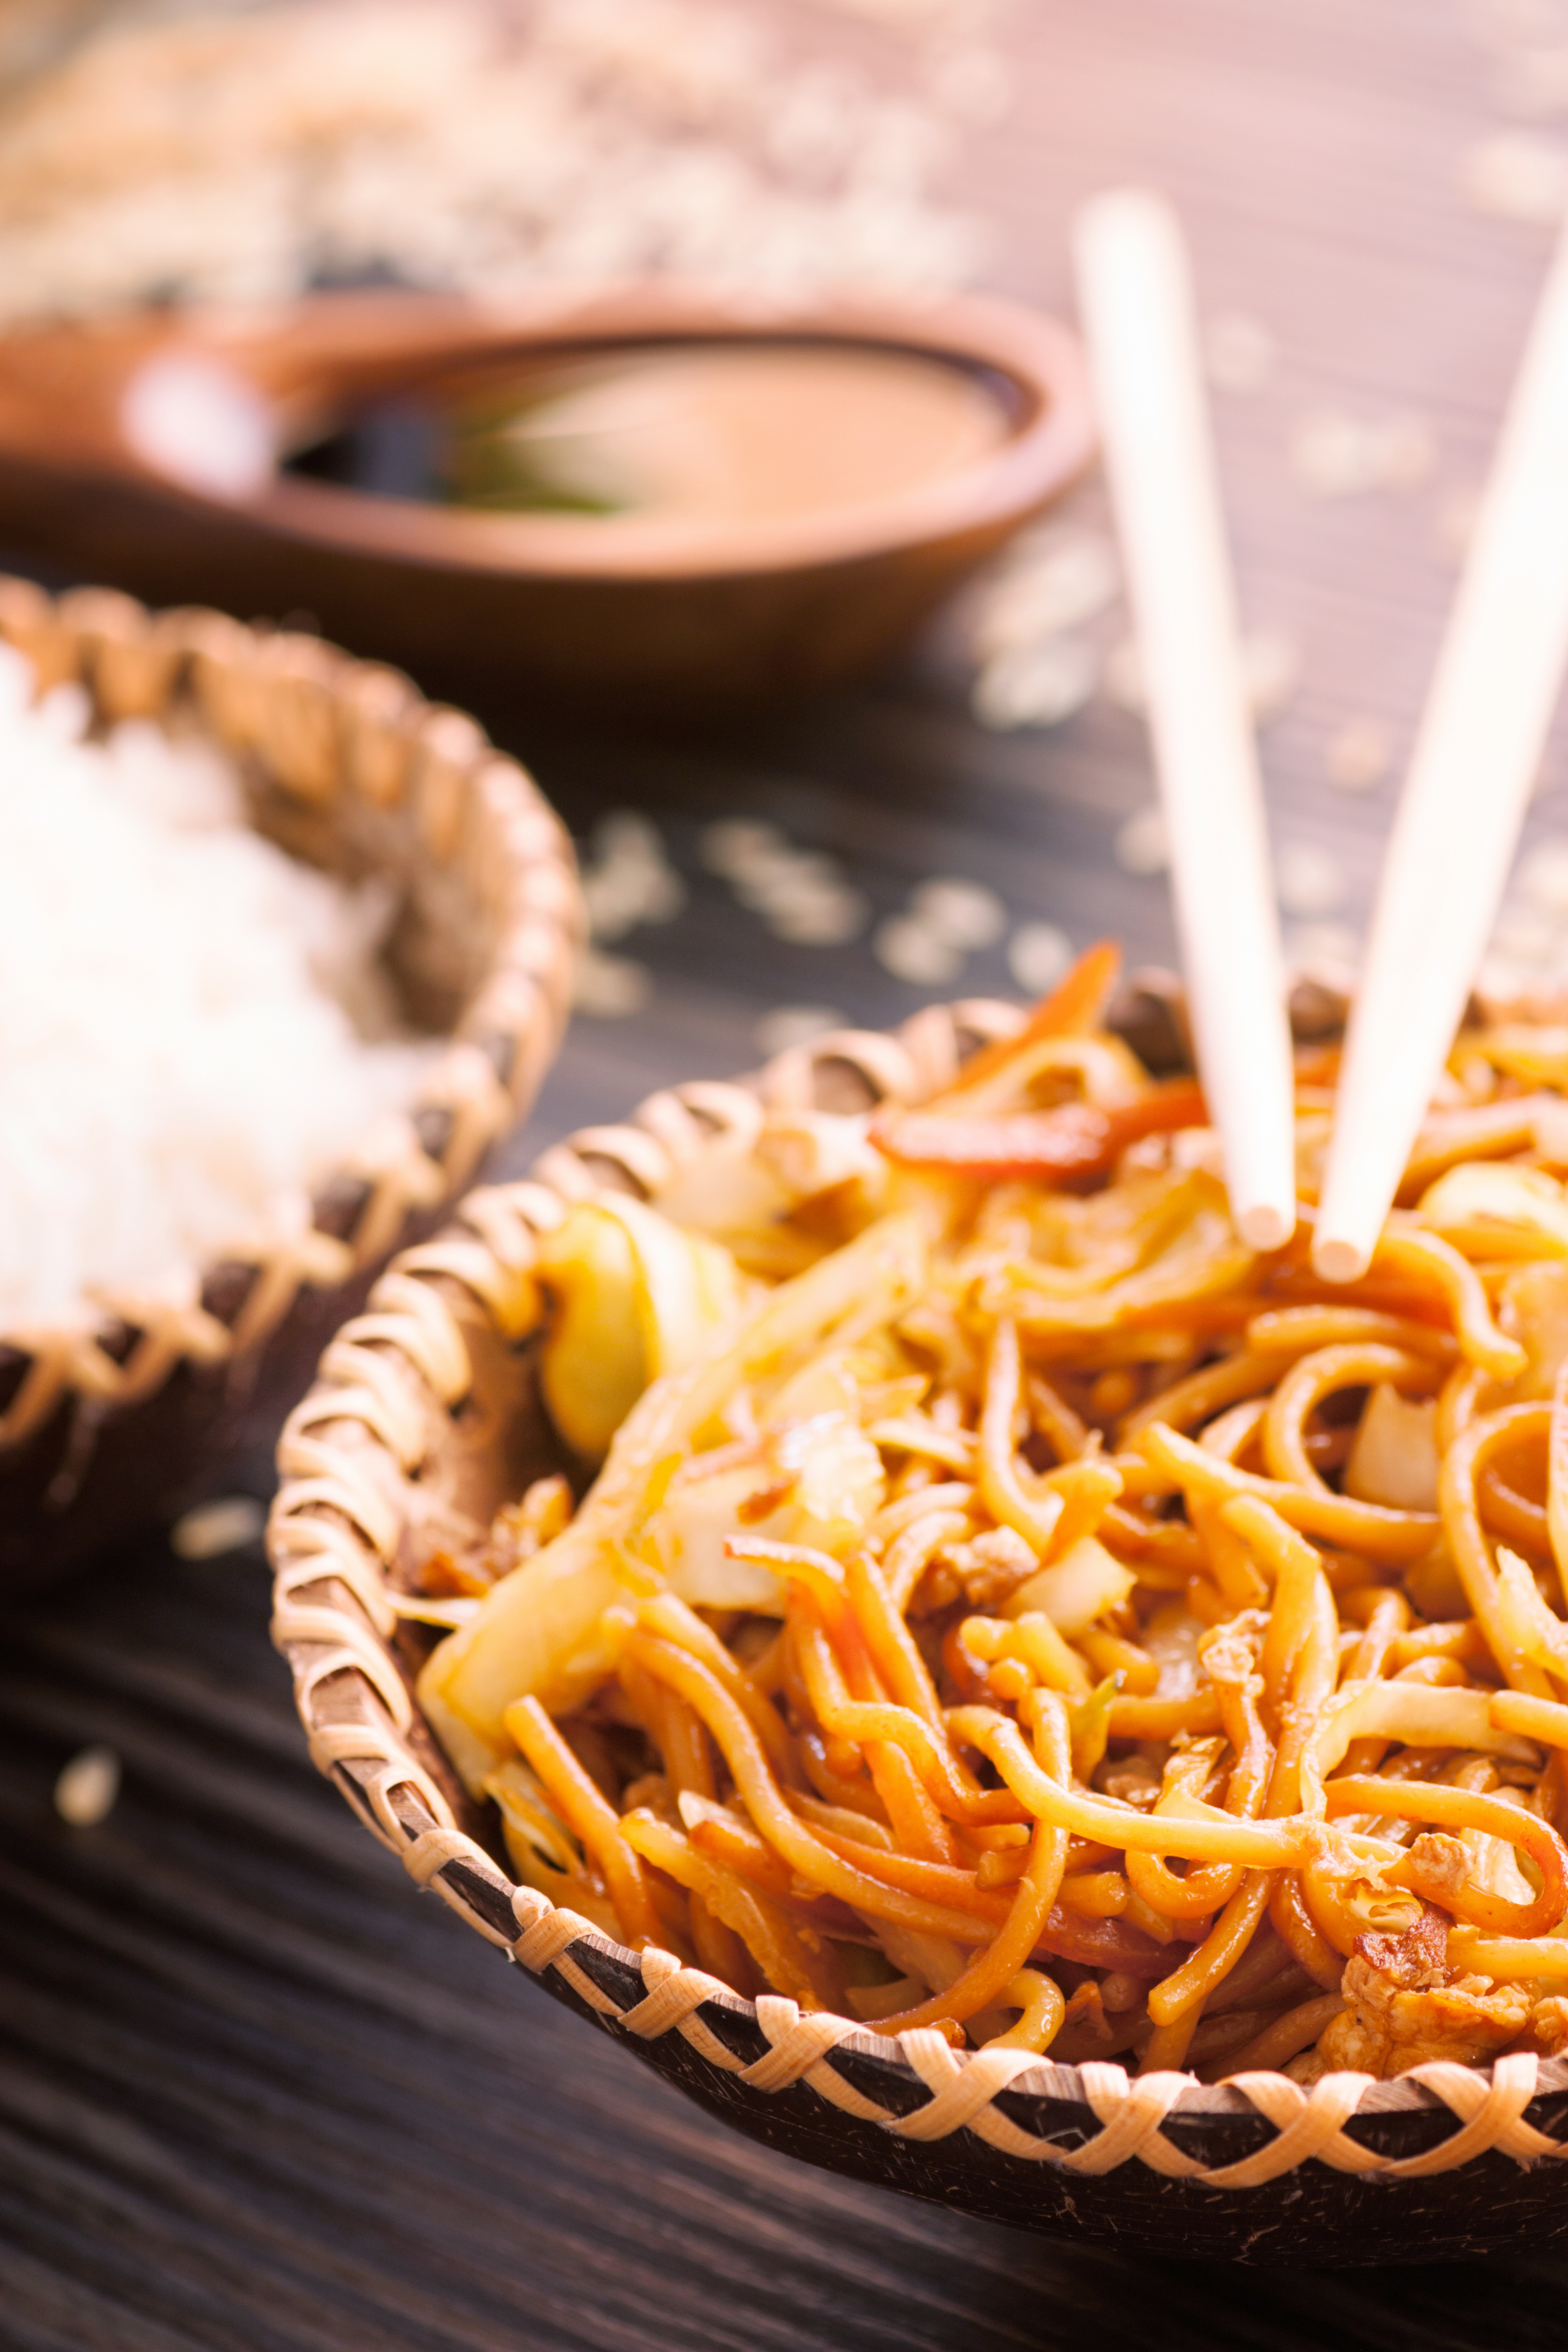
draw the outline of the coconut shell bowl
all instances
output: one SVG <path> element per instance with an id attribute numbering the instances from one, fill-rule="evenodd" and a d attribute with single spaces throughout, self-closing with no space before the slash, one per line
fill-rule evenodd
<path id="1" fill-rule="evenodd" d="M 1073 481 L 1092 455 L 1093 433 L 1080 349 L 1069 331 L 1022 307 L 979 298 L 847 298 L 758 308 L 678 284 L 651 282 L 590 294 L 547 290 L 507 309 L 416 294 L 324 295 L 257 315 L 160 316 L 20 331 L 6 338 L 0 374 L 0 523 L 9 542 L 163 602 L 195 597 L 278 615 L 306 610 L 340 642 L 429 673 L 460 673 L 654 705 L 787 696 L 848 677 L 884 658 L 974 568 Z M 680 516 L 612 542 L 552 513 L 478 511 L 288 469 L 289 457 L 381 404 L 465 397 L 552 371 L 641 353 L 772 345 L 937 360 L 987 389 L 1003 424 L 998 437 L 954 473 L 845 506 L 696 529 Z"/>
<path id="2" fill-rule="evenodd" d="M 471 1803 L 420 1708 L 415 1681 L 436 1634 L 409 1622 L 402 1602 L 433 1548 L 482 1533 L 499 1505 L 566 1461 L 539 1398 L 537 1254 L 573 1203 L 615 1196 L 655 1202 L 699 1196 L 705 1169 L 749 1156 L 767 1110 L 855 1109 L 917 1104 L 946 1087 L 972 1052 L 1019 1029 L 1016 1009 L 980 1002 L 927 1010 L 896 1034 L 838 1033 L 790 1051 L 742 1085 L 695 1084 L 655 1095 L 623 1126 L 582 1131 L 541 1161 L 533 1181 L 474 1192 L 439 1238 L 404 1255 L 325 1357 L 318 1381 L 285 1427 L 269 1541 L 276 1574 L 275 1639 L 289 1659 L 312 1754 L 368 1830 L 464 1923 L 560 2000 L 741 2133 L 831 2170 L 1044 2234 L 1164 2255 L 1325 2265 L 1458 2258 L 1562 2235 L 1568 2222 L 1561 2156 L 1568 2152 L 1568 2064 L 1533 2055 L 1507 2054 L 1482 2067 L 1440 2060 L 1390 2080 L 1331 2071 L 1308 2086 L 1272 2070 L 1213 2085 L 1171 2071 L 1131 2077 L 1118 2063 L 1058 2063 L 1016 2046 L 960 2051 L 930 2027 L 889 2036 L 775 1994 L 748 2000 L 651 1943 L 637 1954 L 532 1886 L 515 1883 L 496 1815 Z M 1169 998 L 1144 992 L 1111 1016 L 1151 1068 L 1176 1066 L 1184 1051 Z M 1298 1034 L 1331 1027 L 1344 1012 L 1321 991 L 1297 992 Z"/>
<path id="3" fill-rule="evenodd" d="M 249 628 L 208 610 L 150 612 L 122 593 L 85 588 L 51 599 L 27 582 L 0 580 L 0 636 L 30 658 L 41 690 L 72 680 L 86 687 L 97 723 L 148 718 L 183 734 L 203 732 L 240 763 L 252 825 L 300 859 L 346 877 L 390 879 L 399 905 L 386 952 L 398 992 L 414 1023 L 444 1041 L 417 1099 L 317 1188 L 304 1228 L 188 1273 L 153 1296 L 101 1296 L 62 1328 L 0 1331 L 0 1590 L 41 1582 L 140 1528 L 160 1525 L 252 1474 L 268 1478 L 275 1433 L 332 1331 L 355 1310 L 396 1249 L 436 1227 L 531 1101 L 563 1027 L 581 916 L 570 842 L 529 777 L 459 711 L 427 704 L 399 673 L 354 662 L 316 638 Z"/>

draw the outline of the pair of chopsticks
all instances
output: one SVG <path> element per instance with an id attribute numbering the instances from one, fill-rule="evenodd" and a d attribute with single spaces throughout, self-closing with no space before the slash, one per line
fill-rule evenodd
<path id="1" fill-rule="evenodd" d="M 1243 1238 L 1258 1250 L 1280 1246 L 1296 1226 L 1292 1050 L 1255 738 L 1247 708 L 1187 256 L 1174 213 L 1157 196 L 1130 189 L 1090 200 L 1074 224 L 1075 261 L 1110 482 L 1145 677 L 1151 730 L 1168 831 L 1176 912 L 1200 1075 L 1221 1141 L 1233 1213 Z M 1425 709 L 1385 857 L 1362 985 L 1352 1014 L 1312 1257 L 1320 1276 L 1342 1283 L 1365 1272 L 1459 1022 L 1500 902 L 1568 656 L 1568 231 L 1564 234 L 1538 307 Z"/>

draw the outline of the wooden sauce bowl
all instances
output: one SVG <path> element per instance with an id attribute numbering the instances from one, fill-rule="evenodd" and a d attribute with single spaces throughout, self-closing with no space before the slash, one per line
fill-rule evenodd
<path id="1" fill-rule="evenodd" d="M 0 533 L 12 544 L 162 601 L 197 597 L 276 616 L 304 612 L 353 649 L 446 671 L 479 671 L 538 687 L 647 701 L 751 698 L 832 684 L 872 665 L 905 638 L 960 581 L 1063 490 L 1089 462 L 1095 440 L 1082 354 L 1068 330 L 1026 309 L 988 299 L 833 298 L 759 310 L 671 281 L 590 294 L 549 292 L 502 311 L 445 297 L 385 292 L 321 296 L 274 312 L 157 317 L 23 331 L 0 344 Z M 773 341 L 945 359 L 995 387 L 1005 428 L 998 444 L 954 474 L 850 508 L 694 530 L 680 519 L 595 546 L 592 527 L 546 515 L 485 512 L 374 494 L 279 470 L 276 460 L 370 403 L 645 349 Z M 172 391 L 176 424 L 151 436 L 139 423 L 150 383 Z M 181 397 L 192 414 L 184 441 L 177 422 Z"/>

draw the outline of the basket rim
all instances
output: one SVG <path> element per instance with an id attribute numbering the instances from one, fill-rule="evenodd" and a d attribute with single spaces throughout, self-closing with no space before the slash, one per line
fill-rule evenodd
<path id="1" fill-rule="evenodd" d="M 1337 2170 L 1387 2182 L 1449 2172 L 1495 2149 L 1524 2166 L 1568 2147 L 1526 2118 L 1531 2104 L 1550 2097 L 1558 2126 L 1568 2128 L 1568 2062 L 1514 2053 L 1484 2068 L 1434 2060 L 1391 2080 L 1353 2073 L 1329 2074 L 1308 2090 L 1282 2073 L 1258 2071 L 1211 2085 L 1174 2072 L 1132 2077 L 1112 2061 L 1067 2065 L 1018 2050 L 954 2051 L 931 2029 L 889 2036 L 772 1993 L 752 2000 L 656 1948 L 638 1955 L 531 1887 L 518 1885 L 461 1826 L 416 1746 L 433 1738 L 394 1647 L 389 1574 L 403 1530 L 396 1495 L 430 1460 L 406 1412 L 411 1394 L 444 1419 L 468 1391 L 467 1343 L 447 1299 L 453 1285 L 514 1345 L 537 1327 L 536 1305 L 520 1307 L 539 1240 L 574 1204 L 611 1192 L 650 1196 L 704 1152 L 753 1138 L 766 1109 L 807 1108 L 822 1065 L 850 1067 L 874 1099 L 915 1102 L 941 1089 L 974 1045 L 1014 1033 L 1026 1017 L 1018 1006 L 975 998 L 925 1009 L 893 1032 L 838 1030 L 787 1050 L 742 1082 L 698 1081 L 653 1094 L 621 1124 L 581 1129 L 542 1156 L 529 1179 L 469 1193 L 452 1228 L 396 1261 L 371 1300 L 373 1315 L 347 1327 L 279 1444 L 280 1483 L 267 1536 L 276 1580 L 272 1640 L 288 1659 L 313 1760 L 407 1871 L 509 1957 L 646 2044 L 676 2033 L 703 2070 L 773 2093 L 804 2083 L 832 2108 L 924 2143 L 966 2129 L 1000 2152 L 1098 2177 L 1129 2162 L 1214 2189 L 1263 2187 L 1314 2158 Z M 1380 2156 L 1344 2130 L 1358 2118 L 1447 2113 L 1457 2128 L 1436 2146 L 1402 2158 Z M 1211 2167 L 1191 2153 L 1194 2127 L 1239 2117 L 1267 2121 L 1273 2137 L 1241 2160 Z M 1132 982 L 1179 1013 L 1179 988 L 1167 973 L 1145 972 Z M 1026 2128 L 1019 2108 L 1054 2111 L 1049 2131 Z M 1163 2135 L 1170 2119 L 1187 2125 L 1181 2147 Z M 888 2096 L 867 2095 L 867 2061 Z"/>
<path id="2" fill-rule="evenodd" d="M 243 1371 L 283 1320 L 301 1288 L 331 1289 L 385 1257 L 413 1213 L 437 1213 L 455 1200 L 485 1155 L 527 1106 L 564 1029 L 573 964 L 585 928 L 570 838 L 525 769 L 496 748 L 467 715 L 429 701 L 402 674 L 305 635 L 194 606 L 154 612 L 119 590 L 79 586 L 52 597 L 29 579 L 0 574 L 0 639 L 33 662 L 38 695 L 68 681 L 87 688 L 96 722 L 181 717 L 300 809 L 326 815 L 352 796 L 392 812 L 405 803 L 408 824 L 432 849 L 437 815 L 459 854 L 462 830 L 481 822 L 502 868 L 504 911 L 491 951 L 414 1097 L 312 1184 L 308 1223 L 289 1227 L 278 1195 L 256 1233 L 145 1284 L 94 1286 L 62 1317 L 0 1323 L 0 1361 L 27 1360 L 0 1415 L 0 1454 L 22 1447 L 70 1394 L 112 1409 L 147 1401 L 184 1361 Z M 213 1311 L 212 1286 L 247 1283 L 232 1318 Z M 346 1233 L 320 1223 L 324 1202 L 346 1207 Z M 365 759 L 377 752 L 376 792 L 369 791 Z"/>

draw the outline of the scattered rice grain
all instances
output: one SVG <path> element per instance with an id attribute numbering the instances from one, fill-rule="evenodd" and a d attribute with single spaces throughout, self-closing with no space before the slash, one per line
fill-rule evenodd
<path id="1" fill-rule="evenodd" d="M 884 968 L 896 977 L 918 987 L 939 987 L 952 982 L 961 971 L 964 959 L 963 950 L 931 927 L 909 914 L 886 919 L 878 928 L 872 941 L 873 952 Z"/>
<path id="2" fill-rule="evenodd" d="M 1482 494 L 1480 488 L 1472 486 L 1448 493 L 1442 502 L 1436 515 L 1431 551 L 1447 567 L 1460 567 L 1468 557 L 1479 514 Z"/>
<path id="3" fill-rule="evenodd" d="M 1292 437 L 1289 452 L 1291 468 L 1300 485 L 1316 496 L 1331 499 L 1351 497 L 1379 489 L 1408 489 L 1429 477 L 1436 459 L 1436 439 L 1429 425 L 1415 415 L 1400 415 L 1379 420 L 1361 418 L 1342 411 L 1323 409 L 1304 419 Z"/>
<path id="4" fill-rule="evenodd" d="M 809 25 L 712 0 L 363 0 L 355 6 L 282 5 L 200 20 L 108 26 L 11 100 L 0 144 L 0 317 L 78 314 L 143 301 L 286 302 L 321 276 L 339 280 L 374 273 L 509 302 L 547 282 L 673 273 L 738 289 L 750 300 L 790 299 L 824 282 L 939 289 L 974 273 L 984 240 L 981 224 L 931 196 L 963 125 L 989 118 L 1011 97 L 1012 79 L 974 20 L 944 9 L 923 23 L 884 14 L 868 26 L 877 53 L 851 64 L 813 50 Z M 942 47 L 945 58 L 924 89 L 921 73 Z"/>
<path id="5" fill-rule="evenodd" d="M 1371 791 L 1387 776 L 1393 767 L 1394 749 L 1391 732 L 1380 722 L 1368 717 L 1347 720 L 1335 733 L 1329 743 L 1326 764 L 1329 781 L 1339 790 L 1355 793 Z"/>
<path id="6" fill-rule="evenodd" d="M 938 877 L 921 883 L 910 895 L 910 910 L 916 919 L 963 952 L 990 948 L 1002 937 L 1007 927 L 1006 908 L 997 894 L 982 884 L 956 877 Z"/>
<path id="7" fill-rule="evenodd" d="M 699 838 L 699 855 L 706 867 L 728 880 L 741 903 L 762 919 L 774 936 L 793 944 L 824 946 L 843 944 L 859 935 L 869 919 L 870 908 L 862 893 L 849 883 L 840 862 L 828 855 L 795 848 L 778 827 L 760 819 L 721 819 L 705 825 Z"/>
<path id="8" fill-rule="evenodd" d="M 1360 935 L 1349 925 L 1331 922 L 1293 924 L 1286 929 L 1282 943 L 1287 965 L 1293 971 L 1321 979 L 1338 988 L 1352 983 L 1361 965 L 1363 944 Z"/>
<path id="9" fill-rule="evenodd" d="M 1297 642 L 1282 630 L 1260 629 L 1246 634 L 1242 646 L 1244 680 L 1253 717 L 1260 724 L 1279 714 L 1293 698 L 1301 678 L 1301 656 Z"/>
<path id="10" fill-rule="evenodd" d="M 862 893 L 846 883 L 805 879 L 775 888 L 755 899 L 754 908 L 775 937 L 790 944 L 826 947 L 844 944 L 858 936 L 868 919 L 869 907 Z"/>
<path id="11" fill-rule="evenodd" d="M 714 820 L 704 826 L 698 838 L 699 856 L 706 869 L 728 880 L 740 880 L 751 870 L 775 858 L 790 847 L 780 827 L 765 820 L 736 817 Z"/>
<path id="12" fill-rule="evenodd" d="M 1088 705 L 1100 680 L 1100 658 L 1095 647 L 1085 639 L 1063 635 L 998 656 L 985 664 L 972 690 L 971 706 L 977 721 L 993 731 L 1008 731 L 1026 727 L 1048 728 L 1067 721 Z"/>
<path id="13" fill-rule="evenodd" d="M 1118 829 L 1112 845 L 1116 862 L 1124 873 L 1142 878 L 1154 877 L 1167 872 L 1170 860 L 1168 832 L 1163 809 L 1156 803 L 1131 815 Z"/>
<path id="14" fill-rule="evenodd" d="M 668 859 L 659 830 L 640 813 L 623 810 L 607 813 L 595 828 L 583 871 L 583 888 L 594 940 L 602 943 L 616 940 L 639 925 L 657 925 L 673 920 L 685 908 L 687 892 L 681 876 Z"/>
<path id="15" fill-rule="evenodd" d="M 114 1748 L 102 1744 L 90 1744 L 67 1762 L 57 1779 L 53 1794 L 54 1808 L 59 1818 L 74 1828 L 92 1828 L 105 1821 L 118 1801 L 121 1781 L 121 1761 Z"/>
<path id="16" fill-rule="evenodd" d="M 1042 995 L 1058 982 L 1071 964 L 1073 950 L 1067 935 L 1057 926 L 1042 921 L 1020 925 L 1009 940 L 1006 951 L 1009 970 L 1016 984 L 1030 996 Z"/>
<path id="17" fill-rule="evenodd" d="M 1568 150 L 1526 131 L 1493 134 L 1470 148 L 1462 160 L 1459 177 L 1462 193 L 1476 209 L 1486 215 L 1531 226 L 1555 226 L 1568 208 Z"/>
<path id="18" fill-rule="evenodd" d="M 1205 325 L 1203 340 L 1205 370 L 1211 384 L 1222 391 L 1239 394 L 1262 390 L 1275 375 L 1279 350 L 1271 333 L 1258 320 L 1243 312 L 1218 314 Z"/>
<path id="19" fill-rule="evenodd" d="M 1277 852 L 1275 865 L 1276 887 L 1280 907 L 1287 914 L 1305 918 L 1321 918 L 1335 914 L 1344 903 L 1347 886 L 1342 866 L 1331 853 L 1316 844 L 1298 842 L 1282 844 Z"/>
<path id="20" fill-rule="evenodd" d="M 1280 629 L 1260 628 L 1244 634 L 1241 646 L 1243 681 L 1253 719 L 1261 725 L 1279 714 L 1291 699 L 1300 683 L 1301 669 L 1300 648 L 1293 638 Z M 1105 688 L 1110 699 L 1128 711 L 1143 716 L 1147 707 L 1147 692 L 1141 651 L 1134 637 L 1126 637 L 1114 648 L 1105 667 Z"/>
<path id="21" fill-rule="evenodd" d="M 1536 908 L 1510 903 L 1500 911 L 1489 941 L 1489 951 L 1514 964 L 1539 970 L 1553 965 L 1568 950 L 1561 922 Z"/>
<path id="22" fill-rule="evenodd" d="M 1550 836 L 1534 842 L 1521 858 L 1514 878 L 1514 887 L 1529 905 L 1547 914 L 1568 918 L 1568 836 Z"/>
<path id="23" fill-rule="evenodd" d="M 266 1507 L 254 1496 L 237 1496 L 216 1499 L 188 1510 L 174 1524 L 169 1533 L 170 1548 L 177 1557 L 194 1562 L 229 1555 L 258 1541 L 266 1527 Z"/>
<path id="24" fill-rule="evenodd" d="M 1056 525 L 1017 541 L 982 603 L 972 636 L 976 656 L 982 662 L 1038 644 L 1092 620 L 1110 605 L 1120 592 L 1121 577 L 1115 549 L 1105 534 Z"/>
<path id="25" fill-rule="evenodd" d="M 590 946 L 580 957 L 574 977 L 573 1005 L 575 1010 L 593 1018 L 617 1018 L 632 1015 L 645 1009 L 653 995 L 653 978 L 648 967 L 635 959 L 608 954 Z"/>

